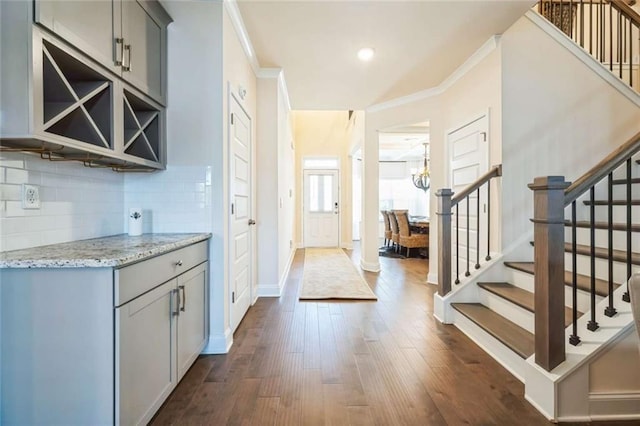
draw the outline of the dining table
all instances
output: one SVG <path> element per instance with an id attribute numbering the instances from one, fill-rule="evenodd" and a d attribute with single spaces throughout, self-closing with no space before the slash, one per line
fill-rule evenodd
<path id="1" fill-rule="evenodd" d="M 414 216 L 408 215 L 410 229 L 412 232 L 429 234 L 429 218 L 425 216 Z"/>

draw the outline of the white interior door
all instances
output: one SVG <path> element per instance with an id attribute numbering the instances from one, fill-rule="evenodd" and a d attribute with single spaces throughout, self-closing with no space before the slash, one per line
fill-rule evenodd
<path id="1" fill-rule="evenodd" d="M 339 176 L 338 170 L 304 170 L 304 213 L 303 217 L 304 229 L 304 247 L 339 247 L 339 223 L 340 219 L 339 198 L 338 192 L 339 188 L 338 182 Z"/>
<path id="2" fill-rule="evenodd" d="M 235 330 L 248 310 L 251 301 L 252 257 L 252 241 L 250 227 L 254 222 L 251 217 L 251 119 L 240 106 L 235 98 L 231 95 L 230 108 L 231 113 L 229 134 L 230 142 L 230 198 L 231 202 L 230 233 L 230 248 L 229 252 L 230 264 L 230 293 L 231 301 L 230 317 L 231 329 Z"/>
<path id="3" fill-rule="evenodd" d="M 483 116 L 447 134 L 447 140 L 449 156 L 450 186 L 454 193 L 458 193 L 472 183 L 489 169 L 488 115 Z M 480 189 L 480 201 L 477 192 L 472 193 L 466 201 L 462 201 L 453 211 L 453 231 L 452 235 L 454 278 L 457 270 L 461 278 L 484 258 L 483 245 L 487 237 L 487 214 L 486 210 L 487 200 L 486 187 Z M 455 242 L 459 241 L 458 254 L 456 258 Z M 482 252 L 483 256 L 478 256 L 478 248 Z"/>

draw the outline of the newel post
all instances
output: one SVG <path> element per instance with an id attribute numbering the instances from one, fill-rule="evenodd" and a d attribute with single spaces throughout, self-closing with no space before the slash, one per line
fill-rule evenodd
<path id="1" fill-rule="evenodd" d="M 534 277 L 535 287 L 535 362 L 549 372 L 565 360 L 564 287 L 565 276 L 564 253 L 564 191 L 569 185 L 562 176 L 548 176 L 535 178 L 533 183 L 528 185 L 534 192 L 534 233 L 535 273 Z"/>
<path id="2" fill-rule="evenodd" d="M 449 293 L 451 289 L 451 231 L 452 201 L 451 201 L 453 193 L 449 188 L 438 189 L 436 193 L 438 200 L 438 208 L 437 212 L 438 220 L 438 294 L 442 297 Z"/>

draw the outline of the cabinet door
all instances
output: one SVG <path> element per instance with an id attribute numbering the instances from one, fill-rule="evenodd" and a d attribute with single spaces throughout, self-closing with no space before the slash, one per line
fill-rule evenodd
<path id="1" fill-rule="evenodd" d="M 176 332 L 174 317 L 177 309 L 176 280 L 172 280 L 137 298 L 116 309 L 116 331 L 117 341 L 116 354 L 117 406 L 119 410 L 116 414 L 119 424 L 126 425 L 146 424 L 157 410 L 176 384 L 176 356 L 175 352 Z"/>
<path id="2" fill-rule="evenodd" d="M 122 54 L 122 45 L 116 45 L 116 38 L 120 31 L 119 19 L 114 21 L 114 3 L 110 0 L 86 0 L 82 1 L 62 0 L 36 0 L 35 5 L 35 21 L 46 27 L 75 47 L 113 71 L 119 73 L 121 68 L 115 64 L 116 57 Z"/>
<path id="3" fill-rule="evenodd" d="M 123 1 L 122 6 L 122 29 L 124 41 L 123 78 L 134 86 L 158 101 L 164 104 L 164 95 L 163 85 L 166 45 L 166 27 L 154 19 L 138 1 Z"/>
<path id="4" fill-rule="evenodd" d="M 206 315 L 207 309 L 207 271 L 208 261 L 178 276 L 178 290 L 180 297 L 180 304 L 178 320 L 178 379 L 182 378 L 204 347 L 207 337 L 207 319 Z"/>

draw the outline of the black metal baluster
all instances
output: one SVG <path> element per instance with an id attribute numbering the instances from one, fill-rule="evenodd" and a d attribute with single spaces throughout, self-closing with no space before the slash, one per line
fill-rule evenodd
<path id="1" fill-rule="evenodd" d="M 626 219 L 627 245 L 626 249 L 627 255 L 627 268 L 626 281 L 626 290 L 621 299 L 626 302 L 630 302 L 630 297 L 628 287 L 628 280 L 631 276 L 632 272 L 632 209 L 632 160 L 630 157 L 626 163 L 627 178 L 626 185 L 626 210 L 627 215 Z"/>
<path id="2" fill-rule="evenodd" d="M 573 201 L 571 210 L 572 232 L 572 322 L 572 333 L 568 341 L 574 346 L 580 344 L 580 338 L 577 331 L 577 255 L 576 251 L 577 247 L 577 243 L 576 210 L 576 201 Z"/>
<path id="3" fill-rule="evenodd" d="M 470 276 L 469 265 L 470 267 L 470 228 L 469 230 L 470 224 L 470 199 L 468 195 L 466 198 L 466 266 L 465 277 Z"/>
<path id="4" fill-rule="evenodd" d="M 459 276 L 459 208 L 459 204 L 456 204 L 456 258 L 456 277 L 455 284 L 459 284 L 460 283 Z"/>
<path id="5" fill-rule="evenodd" d="M 478 188 L 477 191 L 477 213 L 476 246 L 476 260 L 475 269 L 479 269 L 480 267 L 479 261 L 480 253 L 479 255 L 480 247 L 480 188 Z"/>
<path id="6" fill-rule="evenodd" d="M 595 275 L 595 188 L 593 185 L 590 189 L 590 267 L 590 300 L 591 318 L 586 327 L 591 331 L 595 331 L 599 326 L 596 320 L 596 315 L 595 306 L 596 302 L 595 283 L 596 278 Z"/>
<path id="7" fill-rule="evenodd" d="M 609 172 L 608 179 L 608 255 L 608 283 L 609 303 L 605 310 L 605 316 L 611 317 L 615 315 L 616 311 L 613 305 L 613 231 L 613 174 Z"/>
<path id="8" fill-rule="evenodd" d="M 491 185 L 491 181 L 490 181 L 488 182 L 487 183 L 487 255 L 485 258 L 486 262 L 487 261 L 491 260 L 490 251 L 490 245 L 491 225 L 491 213 L 490 215 L 491 207 L 490 209 L 491 204 L 490 189 Z"/>

